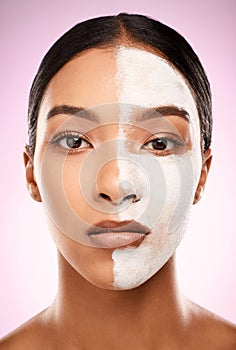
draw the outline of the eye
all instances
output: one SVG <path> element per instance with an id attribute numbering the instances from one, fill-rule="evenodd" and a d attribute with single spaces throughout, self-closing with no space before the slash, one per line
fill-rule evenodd
<path id="1" fill-rule="evenodd" d="M 58 142 L 60 145 L 61 146 L 64 148 L 70 149 L 71 148 L 75 149 L 76 148 L 84 148 L 90 146 L 90 145 L 87 141 L 82 138 L 78 136 L 67 136 L 65 137 L 64 137 L 59 141 Z"/>
<path id="2" fill-rule="evenodd" d="M 144 144 L 144 148 L 149 150 L 156 154 L 165 155 L 172 153 L 182 153 L 185 147 L 186 150 L 186 145 L 184 141 L 181 140 L 177 137 L 173 135 L 169 135 L 167 136 L 161 136 L 149 141 Z"/>
<path id="3" fill-rule="evenodd" d="M 50 142 L 52 144 L 58 145 L 63 148 L 69 150 L 75 150 L 75 151 L 79 149 L 91 148 L 93 146 L 83 137 L 80 136 L 82 135 L 76 132 L 66 131 L 63 132 L 55 136 Z"/>
<path id="4" fill-rule="evenodd" d="M 148 142 L 145 146 L 148 148 L 150 148 L 154 150 L 165 150 L 168 146 L 168 142 L 171 143 L 165 138 L 157 138 L 152 141 Z"/>

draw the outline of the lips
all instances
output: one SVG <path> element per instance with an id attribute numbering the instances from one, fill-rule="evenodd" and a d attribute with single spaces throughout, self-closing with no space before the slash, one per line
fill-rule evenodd
<path id="1" fill-rule="evenodd" d="M 146 236 L 150 231 L 149 228 L 133 220 L 129 221 L 115 221 L 107 220 L 95 224 L 94 226 L 87 231 L 87 235 L 88 235 L 93 246 L 104 248 L 111 248 L 131 246 L 135 247 L 139 246 Z"/>

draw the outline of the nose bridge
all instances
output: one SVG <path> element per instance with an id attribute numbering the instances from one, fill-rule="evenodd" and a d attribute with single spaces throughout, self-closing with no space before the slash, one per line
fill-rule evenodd
<path id="1" fill-rule="evenodd" d="M 116 200 L 119 196 L 119 176 L 120 174 L 118 165 L 118 161 L 115 157 L 115 159 L 109 160 L 103 164 L 102 165 L 98 172 L 96 182 L 97 191 L 98 195 L 99 195 L 104 198 L 104 199 L 109 197 L 114 200 Z"/>

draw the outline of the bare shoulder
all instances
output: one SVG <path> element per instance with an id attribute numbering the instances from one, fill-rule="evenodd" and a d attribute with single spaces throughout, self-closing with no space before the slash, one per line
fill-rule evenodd
<path id="1" fill-rule="evenodd" d="M 50 343 L 50 339 L 51 333 L 50 328 L 50 323 L 48 319 L 48 315 L 47 308 L 26 322 L 10 333 L 3 337 L 0 341 L 0 350 L 24 350 L 28 349 L 39 350 L 51 350 Z"/>
<path id="2" fill-rule="evenodd" d="M 228 350 L 236 350 L 236 325 L 205 309 L 196 304 L 191 303 L 193 322 L 194 327 L 195 331 L 195 335 L 201 342 L 202 346 L 201 349 Z"/>

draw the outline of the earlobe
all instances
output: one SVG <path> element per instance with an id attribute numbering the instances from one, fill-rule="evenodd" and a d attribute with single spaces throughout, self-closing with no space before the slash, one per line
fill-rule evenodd
<path id="1" fill-rule="evenodd" d="M 34 177 L 34 173 L 33 156 L 29 149 L 30 148 L 26 145 L 24 150 L 23 152 L 23 156 L 25 168 L 26 183 L 28 190 L 30 194 L 33 199 L 39 202 L 43 202 L 42 201 L 37 184 Z"/>
<path id="2" fill-rule="evenodd" d="M 201 173 L 199 181 L 195 194 L 193 204 L 196 204 L 201 199 L 205 186 L 208 174 L 210 169 L 212 158 L 211 149 L 207 149 L 204 153 L 204 155 Z"/>

